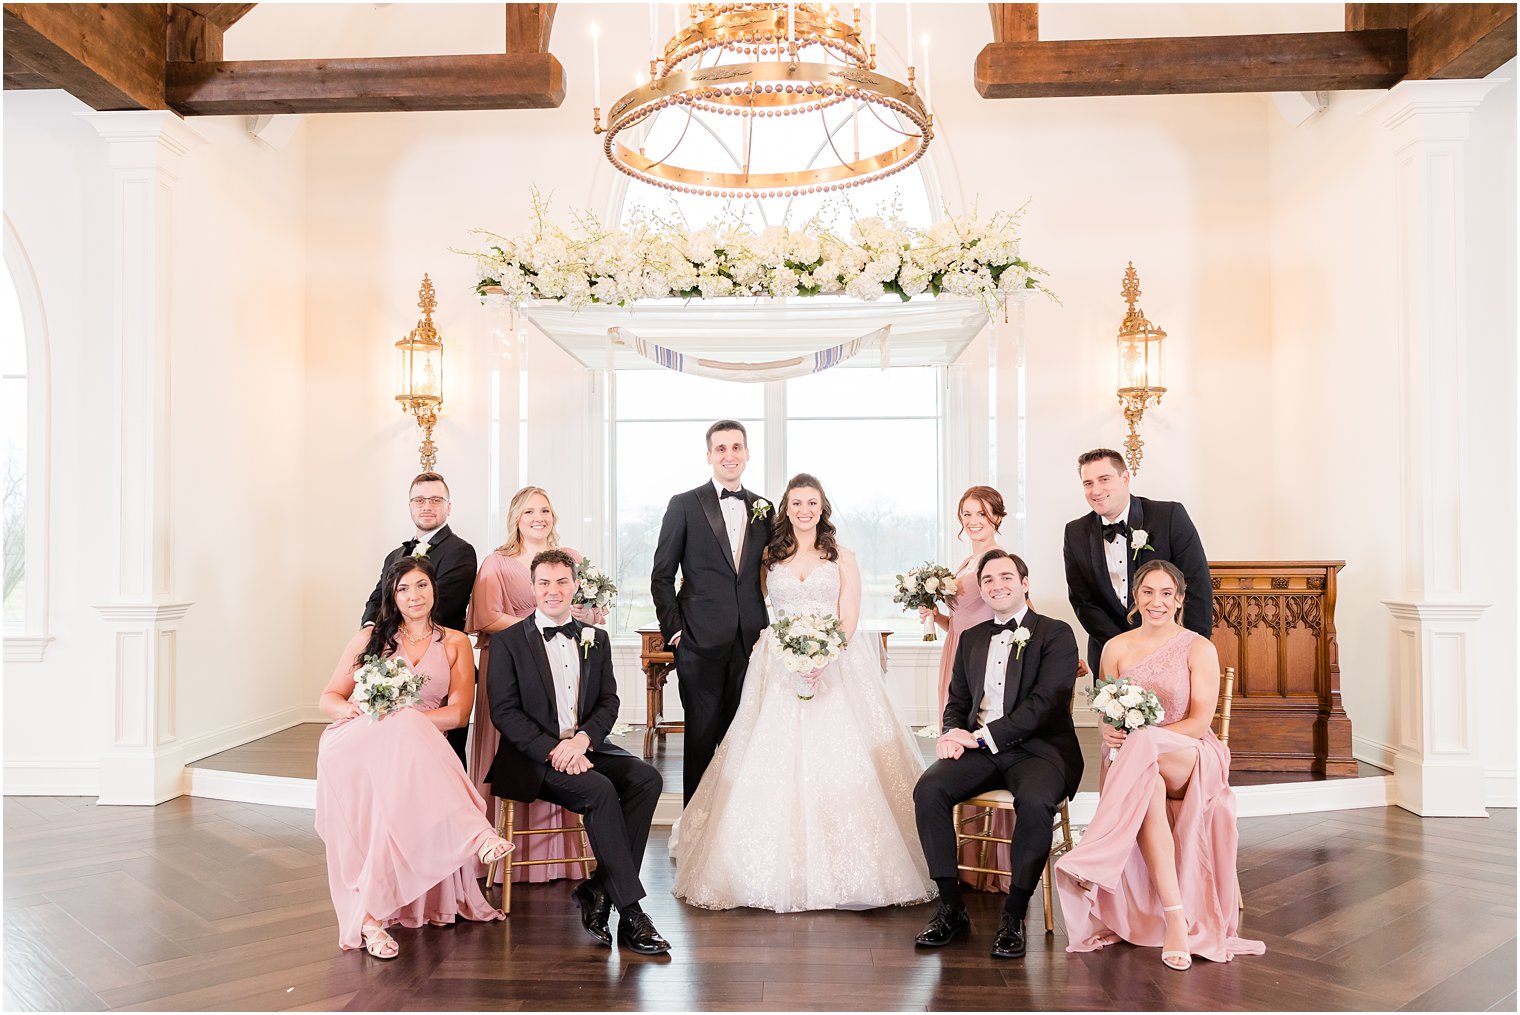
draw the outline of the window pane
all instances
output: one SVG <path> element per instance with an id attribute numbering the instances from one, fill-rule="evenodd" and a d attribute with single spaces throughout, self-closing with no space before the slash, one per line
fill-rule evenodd
<path id="1" fill-rule="evenodd" d="M 913 416 L 932 417 L 938 415 L 939 369 L 934 367 L 893 368 L 889 369 L 839 367 L 786 382 L 788 418 Z"/>
<path id="2" fill-rule="evenodd" d="M 619 588 L 619 604 L 610 622 L 613 635 L 628 635 L 655 621 L 650 585 L 652 558 L 665 508 L 672 496 L 710 479 L 711 472 L 701 452 L 709 418 L 688 422 L 619 422 L 616 427 L 617 452 L 616 477 L 617 558 L 614 579 Z M 751 457 L 745 477 L 753 486 L 764 473 L 763 425 L 761 419 L 741 419 L 750 434 Z M 732 389 L 758 387 L 715 381 Z M 619 394 L 621 399 L 623 375 L 619 374 Z"/>
<path id="3" fill-rule="evenodd" d="M 862 574 L 862 619 L 887 623 L 893 630 L 908 633 L 921 629 L 916 614 L 907 614 L 891 601 L 897 573 L 933 557 L 939 542 L 940 504 L 938 419 L 788 421 L 788 476 L 803 471 L 813 474 L 826 486 L 840 543 L 857 552 Z"/>
<path id="4" fill-rule="evenodd" d="M 625 370 L 617 372 L 617 417 L 621 420 L 662 419 L 704 420 L 693 448 L 700 450 L 706 425 L 720 418 L 757 419 L 763 415 L 764 389 L 763 384 L 742 384 L 727 380 L 699 377 L 662 369 L 648 370 Z"/>
<path id="5" fill-rule="evenodd" d="M 27 383 L 25 377 L 6 377 L 0 390 L 4 436 L 3 451 L 4 580 L 3 595 L 3 621 L 8 624 L 25 622 L 26 495 Z"/>

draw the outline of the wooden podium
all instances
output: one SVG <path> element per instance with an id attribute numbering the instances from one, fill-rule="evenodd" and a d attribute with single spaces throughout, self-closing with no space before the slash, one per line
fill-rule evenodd
<path id="1" fill-rule="evenodd" d="M 1337 576 L 1345 561 L 1226 561 L 1209 563 L 1213 590 L 1213 629 L 1211 639 L 1219 652 L 1221 667 L 1233 666 L 1237 671 L 1230 746 L 1234 771 L 1302 772 L 1331 776 L 1355 776 L 1358 766 L 1351 753 L 1352 725 L 1342 706 L 1334 614 Z"/>
<path id="2" fill-rule="evenodd" d="M 668 733 L 684 731 L 684 722 L 666 721 L 663 717 L 664 689 L 670 674 L 674 668 L 674 654 L 666 646 L 657 624 L 637 629 L 641 642 L 641 666 L 646 676 L 646 727 L 644 736 L 643 755 L 645 759 L 652 759 L 655 739 Z M 881 658 L 885 667 L 889 631 L 879 631 L 881 642 Z"/>

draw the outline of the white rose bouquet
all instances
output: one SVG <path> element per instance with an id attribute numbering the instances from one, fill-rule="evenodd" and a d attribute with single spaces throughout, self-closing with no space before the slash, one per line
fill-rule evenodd
<path id="1" fill-rule="evenodd" d="M 836 660 L 848 644 L 839 618 L 830 614 L 809 614 L 790 617 L 784 614 L 769 627 L 776 640 L 784 667 L 797 676 L 796 692 L 800 700 L 812 700 L 815 690 L 803 676 Z"/>
<path id="2" fill-rule="evenodd" d="M 588 606 L 594 609 L 607 609 L 616 604 L 618 593 L 618 587 L 605 572 L 594 566 L 588 558 L 582 558 L 576 569 L 578 588 L 572 600 L 572 606 Z"/>
<path id="3" fill-rule="evenodd" d="M 355 687 L 348 700 L 358 705 L 361 710 L 377 721 L 396 711 L 417 704 L 420 700 L 420 691 L 427 679 L 415 672 L 400 657 L 384 657 L 369 655 L 364 658 L 363 663 L 354 673 Z"/>
<path id="4" fill-rule="evenodd" d="M 897 584 L 893 602 L 901 604 L 907 609 L 926 609 L 937 612 L 939 604 L 945 602 L 958 592 L 958 584 L 954 572 L 944 565 L 927 562 L 896 576 Z M 934 618 L 930 617 L 925 620 L 924 641 L 936 641 L 937 635 Z"/>
<path id="5" fill-rule="evenodd" d="M 1148 725 L 1157 725 L 1163 722 L 1165 715 L 1161 702 L 1155 693 L 1125 678 L 1100 679 L 1088 692 L 1091 708 L 1098 713 L 1102 722 L 1124 732 L 1128 733 Z M 1117 750 L 1110 750 L 1109 762 L 1116 760 Z"/>

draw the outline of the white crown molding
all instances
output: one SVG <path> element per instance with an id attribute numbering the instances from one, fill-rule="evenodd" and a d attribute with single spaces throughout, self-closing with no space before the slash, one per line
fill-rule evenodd
<path id="1" fill-rule="evenodd" d="M 51 636 L 8 635 L 4 635 L 3 661 L 7 663 L 39 663 L 43 662 L 46 645 L 55 639 Z"/>
<path id="2" fill-rule="evenodd" d="M 1492 603 L 1383 600 L 1381 601 L 1398 620 L 1417 622 L 1477 622 Z"/>
<path id="3" fill-rule="evenodd" d="M 105 112 L 83 112 L 75 115 L 89 124 L 109 143 L 156 142 L 170 154 L 177 156 L 187 154 L 192 148 L 209 143 L 207 138 L 192 128 L 176 113 L 166 110 L 125 110 Z"/>
<path id="4" fill-rule="evenodd" d="M 184 617 L 193 604 L 191 601 L 179 603 L 117 603 L 96 605 L 95 608 L 106 621 L 116 623 L 161 623 L 176 622 Z"/>
<path id="5" fill-rule="evenodd" d="M 1416 117 L 1429 114 L 1466 114 L 1477 108 L 1488 94 L 1509 80 L 1500 78 L 1481 79 L 1403 81 L 1368 107 L 1367 113 L 1380 121 L 1387 128 L 1394 131 Z M 1464 124 L 1454 139 L 1463 139 L 1468 135 Z"/>

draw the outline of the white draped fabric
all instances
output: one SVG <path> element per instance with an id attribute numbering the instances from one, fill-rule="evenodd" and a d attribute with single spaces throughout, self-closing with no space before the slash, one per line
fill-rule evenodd
<path id="1" fill-rule="evenodd" d="M 672 371 L 711 378 L 751 383 L 784 380 L 820 372 L 843 363 L 866 349 L 880 347 L 880 366 L 885 369 L 889 364 L 888 348 L 891 325 L 885 325 L 854 340 L 821 349 L 809 355 L 800 355 L 763 362 L 735 362 L 691 355 L 647 340 L 622 327 L 608 328 L 609 340 L 615 344 L 629 346 L 646 359 Z"/>

